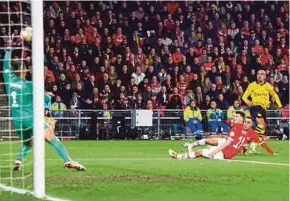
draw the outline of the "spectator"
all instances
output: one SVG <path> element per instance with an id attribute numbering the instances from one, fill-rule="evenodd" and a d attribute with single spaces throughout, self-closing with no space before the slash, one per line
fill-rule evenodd
<path id="1" fill-rule="evenodd" d="M 46 79 L 50 78 L 52 82 L 55 82 L 56 80 L 54 75 L 52 71 L 47 68 L 49 67 L 45 66 L 44 67 L 45 80 L 48 80 Z"/>
<path id="2" fill-rule="evenodd" d="M 282 80 L 278 83 L 279 89 L 280 93 L 281 91 L 282 97 L 280 99 L 282 103 L 282 105 L 286 105 L 289 104 L 289 84 L 288 77 L 284 75 L 282 78 Z"/>
<path id="3" fill-rule="evenodd" d="M 205 100 L 206 101 L 202 102 L 201 106 L 200 106 L 202 110 L 206 110 L 210 108 L 210 105 L 211 99 L 209 95 L 207 95 L 205 96 Z"/>
<path id="4" fill-rule="evenodd" d="M 194 135 L 203 135 L 204 132 L 203 129 L 201 121 L 202 121 L 202 117 L 200 109 L 196 106 L 196 102 L 193 98 L 190 102 L 190 105 L 186 107 L 183 114 L 185 123 L 187 127 L 189 127 Z"/>
<path id="5" fill-rule="evenodd" d="M 158 81 L 156 76 L 153 76 L 152 79 L 151 88 L 152 86 L 152 92 L 155 93 L 159 93 L 161 89 L 161 85 Z"/>
<path id="6" fill-rule="evenodd" d="M 66 106 L 62 101 L 60 96 L 56 96 L 55 98 L 55 102 L 51 104 L 50 109 L 52 117 L 63 117 L 64 113 L 65 112 L 67 108 Z"/>
<path id="7" fill-rule="evenodd" d="M 228 103 L 224 98 L 223 94 L 221 92 L 218 96 L 217 104 L 217 108 L 221 109 L 222 110 L 227 110 L 228 108 Z"/>
<path id="8" fill-rule="evenodd" d="M 86 99 L 92 100 L 92 87 L 86 87 L 91 77 L 95 76 L 95 86 L 102 92 L 107 84 L 114 95 L 110 101 L 116 102 L 121 86 L 125 86 L 125 96 L 132 95 L 133 84 L 137 84 L 138 93 L 134 92 L 135 100 L 140 91 L 144 92 L 147 85 L 153 83 L 153 77 L 157 75 L 157 82 L 166 87 L 166 97 L 172 94 L 173 88 L 177 86 L 181 91 L 186 84 L 188 90 L 196 91 L 201 86 L 203 93 L 212 95 L 211 88 L 214 83 L 218 95 L 223 89 L 224 99 L 230 104 L 242 94 L 248 83 L 256 80 L 256 71 L 261 68 L 268 69 L 267 80 L 273 84 L 278 84 L 285 105 L 288 101 L 281 89 L 282 79 L 281 75 L 289 77 L 288 69 L 289 65 L 289 46 L 287 42 L 289 38 L 288 16 L 285 12 L 288 4 L 275 4 L 268 2 L 261 5 L 257 2 L 241 4 L 237 2 L 232 2 L 225 4 L 211 5 L 207 2 L 171 2 L 164 4 L 151 2 L 145 5 L 134 2 L 111 2 L 112 7 L 121 9 L 111 9 L 105 1 L 98 4 L 82 2 L 47 2 L 45 6 L 45 57 L 47 61 L 46 80 L 46 91 L 52 91 L 54 81 L 58 85 L 53 93 L 61 95 L 65 93 L 67 84 L 71 84 L 71 89 L 75 91 L 78 83 L 81 83 L 81 93 L 80 100 L 86 105 Z M 201 100 L 202 94 L 196 97 L 198 105 L 206 106 L 205 100 Z M 114 87 L 118 78 L 122 81 L 120 87 Z M 277 18 L 275 14 L 276 10 L 284 12 Z M 231 83 L 237 81 L 241 82 L 234 87 L 230 87 Z M 3 29 L 1 36 L 7 34 L 7 30 Z M 131 75 L 135 79 L 134 83 L 130 83 Z M 130 13 L 129 18 L 124 17 L 124 13 Z M 0 18 L 0 23 L 5 24 L 4 18 Z M 60 81 L 64 75 L 66 80 Z M 137 68 L 142 68 L 139 74 Z M 156 98 L 159 102 L 159 94 Z M 2 12 L 4 8 L 0 8 Z"/>
<path id="9" fill-rule="evenodd" d="M 236 101 L 235 99 L 233 105 L 228 108 L 227 113 L 227 121 L 226 121 L 228 125 L 232 125 L 232 120 L 234 116 L 235 112 L 240 111 L 244 112 L 244 109 L 241 107 L 240 100 L 237 99 Z"/>
<path id="10" fill-rule="evenodd" d="M 145 75 L 142 71 L 140 66 L 137 66 L 136 71 L 137 72 L 132 73 L 132 76 L 135 80 L 135 84 L 137 84 L 137 85 L 141 82 L 142 82 L 145 76 Z"/>
<path id="11" fill-rule="evenodd" d="M 63 102 L 66 106 L 66 108 L 70 108 L 70 101 L 72 97 L 73 92 L 71 88 L 71 85 L 68 83 L 63 91 L 60 95 L 62 100 L 63 100 Z"/>
<path id="12" fill-rule="evenodd" d="M 276 67 L 274 70 L 274 80 L 275 84 L 278 84 L 282 79 L 282 75 Z"/>
<path id="13" fill-rule="evenodd" d="M 184 105 L 187 106 L 190 104 L 191 100 L 192 100 L 194 99 L 194 95 L 192 90 L 187 90 L 186 95 L 184 97 Z"/>
<path id="14" fill-rule="evenodd" d="M 216 84 L 212 84 L 210 90 L 207 94 L 208 95 L 209 95 L 211 99 L 216 100 L 218 99 L 219 92 L 217 91 Z"/>
<path id="15" fill-rule="evenodd" d="M 222 110 L 216 108 L 217 106 L 216 102 L 213 99 L 210 104 L 210 109 L 207 110 L 207 114 L 206 114 L 208 122 L 208 124 L 210 128 L 210 134 L 213 135 L 218 134 L 216 133 L 220 131 L 218 129 L 220 128 L 221 133 L 226 134 L 228 130 L 228 125 L 222 121 L 224 118 L 225 117 L 223 111 L 220 111 Z"/>
<path id="16" fill-rule="evenodd" d="M 70 102 L 70 108 L 77 109 L 81 109 L 81 104 L 80 97 L 77 93 L 73 93 L 72 98 Z"/>

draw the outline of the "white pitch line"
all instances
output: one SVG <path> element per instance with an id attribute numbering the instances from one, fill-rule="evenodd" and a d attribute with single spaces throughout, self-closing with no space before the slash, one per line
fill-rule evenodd
<path id="1" fill-rule="evenodd" d="M 0 183 L 0 190 L 11 192 L 24 195 L 29 195 L 33 196 L 34 195 L 33 191 L 17 188 L 5 185 L 5 184 Z M 44 200 L 53 201 L 71 201 L 69 200 L 59 198 L 46 195 L 44 199 Z"/>
<path id="2" fill-rule="evenodd" d="M 143 160 L 148 161 L 153 160 L 151 161 L 158 160 L 173 160 L 170 158 L 79 158 L 74 160 L 81 161 L 138 161 Z M 270 162 L 258 161 L 240 160 L 217 160 L 219 161 L 236 162 L 246 163 L 257 164 L 267 165 L 282 166 L 290 166 L 290 164 L 284 163 L 278 163 Z M 51 158 L 46 159 L 52 161 L 56 160 L 60 160 L 61 159 Z"/>
<path id="3" fill-rule="evenodd" d="M 288 166 L 289 168 L 290 164 L 284 163 L 275 163 L 269 162 L 257 161 L 241 160 L 228 160 L 226 161 L 233 162 L 240 162 L 245 163 L 260 164 L 268 165 L 281 166 Z"/>

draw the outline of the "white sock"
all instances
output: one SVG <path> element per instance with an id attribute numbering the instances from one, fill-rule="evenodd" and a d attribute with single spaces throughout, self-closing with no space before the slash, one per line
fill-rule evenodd
<path id="1" fill-rule="evenodd" d="M 250 147 L 252 152 L 256 152 L 256 148 L 258 144 L 253 142 L 250 144 Z"/>
<path id="2" fill-rule="evenodd" d="M 177 157 L 175 158 L 179 159 L 183 159 L 183 154 L 177 154 Z"/>
<path id="3" fill-rule="evenodd" d="M 195 152 L 189 152 L 188 155 L 189 158 L 192 159 L 196 157 Z"/>
<path id="4" fill-rule="evenodd" d="M 19 160 L 16 160 L 15 163 L 20 164 L 23 162 Z"/>
<path id="5" fill-rule="evenodd" d="M 203 140 L 198 140 L 196 143 L 201 146 L 204 145 L 205 145 L 205 143 L 206 139 L 201 139 Z"/>

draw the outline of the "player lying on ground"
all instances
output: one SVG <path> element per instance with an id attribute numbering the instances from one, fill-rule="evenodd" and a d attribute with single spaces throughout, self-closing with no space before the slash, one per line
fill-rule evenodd
<path id="1" fill-rule="evenodd" d="M 179 154 L 173 151 L 174 150 L 169 150 L 169 155 L 174 158 L 181 159 L 190 159 L 198 157 L 204 157 L 214 159 L 231 159 L 237 154 L 243 151 L 244 146 L 246 146 L 249 141 L 253 141 L 260 142 L 260 140 L 257 135 L 252 128 L 253 124 L 253 120 L 247 117 L 244 121 L 244 113 L 240 112 L 237 112 L 234 117 L 234 125 L 229 131 L 226 138 L 214 138 L 208 139 L 204 141 L 196 141 L 196 146 L 198 143 L 205 144 L 205 141 L 213 145 L 217 145 L 218 146 L 213 146 L 209 148 L 193 151 L 192 148 L 195 144 L 189 144 L 187 153 Z M 272 150 L 266 145 L 268 148 L 266 149 L 269 153 L 271 152 L 273 155 L 273 151 L 268 150 Z"/>
<path id="2" fill-rule="evenodd" d="M 11 109 L 11 113 L 13 120 L 13 124 L 18 136 L 24 141 L 23 146 L 19 151 L 17 158 L 13 167 L 14 170 L 19 170 L 23 159 L 31 148 L 32 147 L 33 125 L 33 101 L 32 96 L 33 86 L 32 82 L 26 80 L 25 78 L 28 71 L 26 67 L 25 62 L 18 58 L 23 58 L 22 57 L 22 51 L 13 51 L 10 47 L 6 49 L 5 58 L 3 65 L 3 73 L 6 91 L 8 95 L 9 99 L 9 104 Z M 86 169 L 84 166 L 76 162 L 72 161 L 63 145 L 55 135 L 53 129 L 49 127 L 50 126 L 45 122 L 45 139 L 54 149 L 57 153 L 64 161 L 64 166 L 68 168 L 72 168 L 81 171 L 85 171 Z M 11 62 L 11 58 L 15 59 L 17 58 L 19 59 L 15 61 Z M 45 99 L 50 101 L 50 97 L 45 97 Z M 14 73 L 15 70 L 18 73 Z"/>
<path id="3" fill-rule="evenodd" d="M 183 146 L 186 147 L 190 146 L 193 147 L 206 145 L 217 146 L 223 142 L 226 141 L 226 138 L 222 137 L 218 137 L 214 138 L 210 138 L 206 139 L 198 140 L 192 143 L 184 143 Z M 269 154 L 273 155 L 275 154 L 274 152 L 263 139 L 264 138 L 259 137 L 259 136 L 252 128 L 249 132 L 253 133 L 252 134 L 250 139 L 248 139 L 248 142 L 253 142 L 258 144 L 262 146 Z M 247 150 L 246 145 L 243 150 L 244 152 L 245 154 Z M 237 115 L 236 113 L 235 115 Z"/>

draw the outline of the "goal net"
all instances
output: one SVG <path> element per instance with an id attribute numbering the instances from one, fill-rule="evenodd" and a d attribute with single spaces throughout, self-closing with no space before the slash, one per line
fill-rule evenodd
<path id="1" fill-rule="evenodd" d="M 30 194 L 42 199 L 45 195 L 44 158 L 44 118 L 43 97 L 44 91 L 43 80 L 43 55 L 39 53 L 43 52 L 43 26 L 42 1 L 31 1 L 27 0 L 17 1 L 11 0 L 0 1 L 0 196 L 7 191 L 11 193 Z M 32 42 L 24 41 L 20 34 L 23 29 L 31 26 L 33 30 Z M 29 152 L 32 144 L 34 148 L 33 154 Z M 33 127 L 26 126 L 28 121 Z M 32 132 L 39 134 L 32 137 Z M 21 166 L 17 167 L 20 162 Z M 26 100 L 30 97 L 30 101 Z"/>

